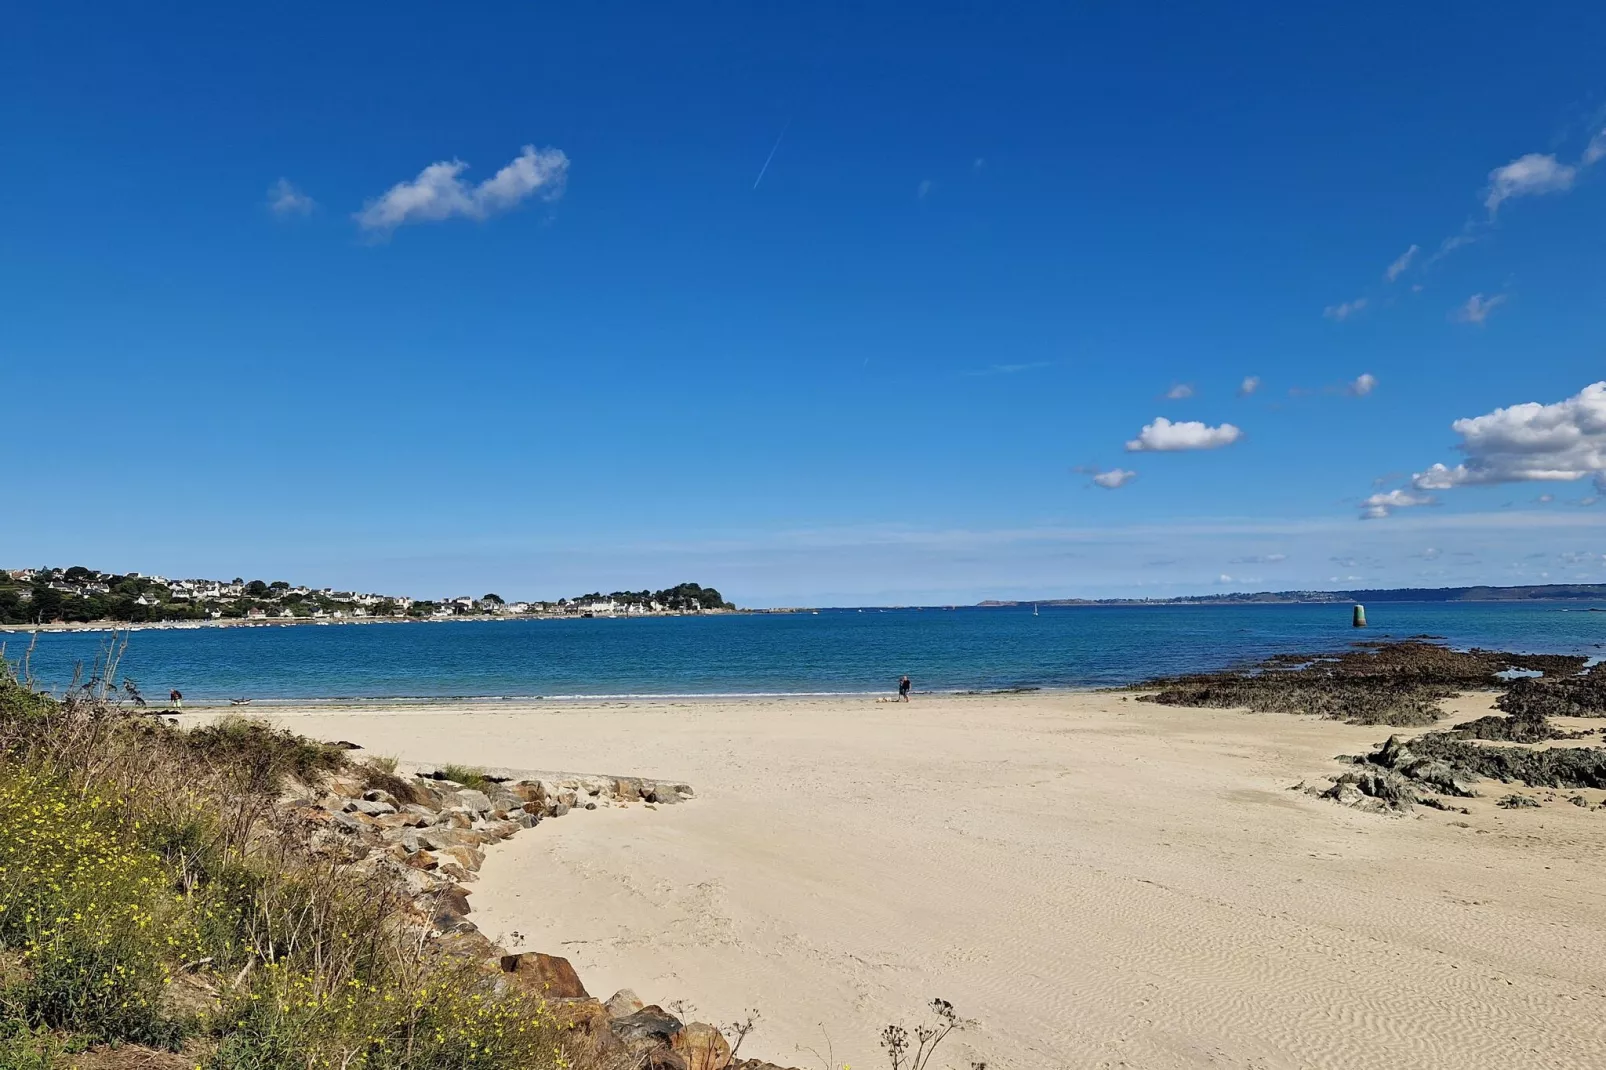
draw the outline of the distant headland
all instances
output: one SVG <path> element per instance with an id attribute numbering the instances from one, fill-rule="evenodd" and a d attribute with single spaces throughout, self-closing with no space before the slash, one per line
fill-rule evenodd
<path id="1" fill-rule="evenodd" d="M 0 570 L 0 625 L 85 625 L 111 621 L 132 624 L 191 623 L 319 623 L 524 617 L 598 617 L 697 614 L 735 611 L 718 590 L 691 582 L 660 590 L 598 592 L 550 601 L 509 601 L 496 594 L 433 599 L 293 585 L 287 581 L 192 579 L 175 579 L 132 572 L 119 574 L 75 566 Z"/>
<path id="2" fill-rule="evenodd" d="M 1052 599 L 988 600 L 977 603 L 981 607 L 1106 605 L 1113 606 L 1332 603 L 1367 602 L 1495 602 L 1549 600 L 1606 600 L 1606 584 L 1552 584 L 1524 586 L 1480 586 L 1433 588 L 1407 588 L 1330 591 L 1311 590 L 1249 593 L 1241 592 L 1156 599 Z"/>

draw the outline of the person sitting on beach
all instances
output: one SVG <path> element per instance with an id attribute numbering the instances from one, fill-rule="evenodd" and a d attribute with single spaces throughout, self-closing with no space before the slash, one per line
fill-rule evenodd
<path id="1" fill-rule="evenodd" d="M 912 685 L 909 675 L 903 675 L 899 681 L 898 692 L 900 700 L 905 702 L 909 701 L 909 696 Z"/>
<path id="2" fill-rule="evenodd" d="M 182 709 L 183 694 L 177 689 L 171 689 L 169 698 L 171 708 Z"/>

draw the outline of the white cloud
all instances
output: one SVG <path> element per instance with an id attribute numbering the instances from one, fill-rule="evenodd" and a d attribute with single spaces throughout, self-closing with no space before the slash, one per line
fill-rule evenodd
<path id="1" fill-rule="evenodd" d="M 986 163 L 985 158 L 981 157 L 977 157 L 973 160 L 972 167 L 973 171 L 980 171 L 985 168 Z"/>
<path id="2" fill-rule="evenodd" d="M 1350 301 L 1328 306 L 1323 311 L 1323 316 L 1341 322 L 1364 310 L 1368 304 L 1368 298 L 1363 297 Z"/>
<path id="3" fill-rule="evenodd" d="M 1258 390 L 1261 385 L 1261 380 L 1259 376 L 1247 376 L 1243 379 L 1237 392 L 1239 397 L 1247 397 L 1252 395 Z"/>
<path id="4" fill-rule="evenodd" d="M 1221 584 L 1230 584 L 1234 582 L 1234 579 L 1230 574 L 1223 573 L 1218 576 L 1216 583 Z"/>
<path id="5" fill-rule="evenodd" d="M 1420 247 L 1413 243 L 1410 247 L 1390 264 L 1385 272 L 1385 280 L 1392 283 L 1409 268 L 1416 255 L 1420 252 Z"/>
<path id="6" fill-rule="evenodd" d="M 923 200 L 931 193 L 934 187 L 934 183 L 930 179 L 925 179 L 918 184 L 916 194 L 918 199 Z"/>
<path id="7" fill-rule="evenodd" d="M 1136 477 L 1137 472 L 1117 467 L 1106 471 L 1099 471 L 1091 473 L 1092 482 L 1097 485 L 1106 489 L 1118 489 L 1126 484 Z"/>
<path id="8" fill-rule="evenodd" d="M 1171 422 L 1164 417 L 1157 417 L 1153 422 L 1143 427 L 1138 437 L 1125 443 L 1125 449 L 1130 452 L 1149 451 L 1179 451 L 1215 449 L 1233 444 L 1242 437 L 1242 430 L 1228 422 L 1214 428 L 1198 421 Z"/>
<path id="9" fill-rule="evenodd" d="M 1452 318 L 1458 321 L 1482 326 L 1493 309 L 1506 302 L 1509 297 L 1505 294 L 1496 294 L 1487 298 L 1481 293 L 1476 293 L 1469 298 L 1466 303 L 1453 311 Z"/>
<path id="10" fill-rule="evenodd" d="M 459 160 L 435 162 L 422 170 L 414 180 L 398 183 L 354 216 L 365 230 L 387 232 L 408 223 L 441 221 L 457 216 L 478 220 L 509 210 L 535 194 L 551 201 L 562 195 L 570 161 L 561 150 L 525 145 L 519 156 L 486 181 L 470 186 L 460 177 L 469 165 Z"/>
<path id="11" fill-rule="evenodd" d="M 1451 427 L 1462 438 L 1457 447 L 1468 459 L 1452 468 L 1438 462 L 1412 477 L 1411 486 L 1420 491 L 1452 489 L 1460 486 L 1535 481 L 1571 481 L 1594 476 L 1597 488 L 1606 489 L 1606 380 L 1589 385 L 1574 396 L 1553 404 L 1527 403 L 1499 409 L 1482 416 L 1456 420 Z"/>
<path id="12" fill-rule="evenodd" d="M 1345 386 L 1345 392 L 1351 396 L 1364 397 L 1370 394 L 1377 386 L 1377 378 L 1369 373 L 1363 373 L 1354 380 Z"/>
<path id="13" fill-rule="evenodd" d="M 281 178 L 269 188 L 267 202 L 269 209 L 278 216 L 285 217 L 310 214 L 316 205 L 313 199 L 301 191 L 285 178 Z"/>
<path id="14" fill-rule="evenodd" d="M 1571 187 L 1578 171 L 1574 166 L 1559 163 L 1553 154 L 1530 153 L 1490 172 L 1484 204 L 1492 217 L 1503 202 L 1514 197 L 1537 195 L 1565 191 Z"/>
<path id="15" fill-rule="evenodd" d="M 1236 564 L 1279 564 L 1287 561 L 1287 555 L 1281 552 L 1261 555 L 1252 555 L 1234 558 L 1229 563 Z"/>
<path id="16" fill-rule="evenodd" d="M 1361 506 L 1363 519 L 1379 519 L 1389 516 L 1394 509 L 1436 504 L 1435 500 L 1432 496 L 1401 489 L 1396 489 L 1385 492 L 1375 493 L 1362 501 Z"/>
<path id="17" fill-rule="evenodd" d="M 1174 384 L 1163 396 L 1168 400 L 1182 400 L 1190 398 L 1194 396 L 1195 390 L 1192 384 L 1184 383 Z"/>
<path id="18" fill-rule="evenodd" d="M 1594 135 L 1586 147 L 1581 160 L 1582 166 L 1590 166 L 1606 157 L 1606 128 L 1603 128 Z"/>

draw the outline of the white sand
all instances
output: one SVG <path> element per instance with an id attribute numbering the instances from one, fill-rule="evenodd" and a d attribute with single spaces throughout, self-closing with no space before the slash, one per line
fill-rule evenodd
<path id="1" fill-rule="evenodd" d="M 829 1038 L 837 1065 L 884 1066 L 876 1035 L 888 1021 L 913 1022 L 933 995 L 946 998 L 980 1025 L 953 1039 L 935 1066 L 1048 1067 L 1568 1067 L 1606 1067 L 1606 814 L 1558 802 L 1508 813 L 1480 798 L 1468 816 L 1427 811 L 1402 819 L 1363 814 L 1286 790 L 1295 781 L 1339 770 L 1333 755 L 1363 751 L 1388 732 L 1292 717 L 1162 708 L 1105 695 L 920 698 L 908 705 L 842 699 L 430 709 L 286 716 L 295 729 L 418 760 L 645 775 L 692 782 L 700 797 L 686 806 L 578 812 L 493 847 L 472 898 L 474 918 L 493 939 L 569 957 L 594 996 L 629 986 L 650 1002 L 684 1001 L 686 1014 L 724 1024 L 754 1006 L 764 1018 L 742 1053 L 809 1068 L 822 1066 Z M 1461 709 L 1481 713 L 1488 697 L 1467 697 Z"/>

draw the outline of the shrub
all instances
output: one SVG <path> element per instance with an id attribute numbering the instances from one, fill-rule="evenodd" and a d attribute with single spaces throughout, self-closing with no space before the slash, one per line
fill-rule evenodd
<path id="1" fill-rule="evenodd" d="M 212 724 L 195 728 L 180 735 L 191 751 L 217 768 L 229 770 L 242 781 L 241 790 L 255 792 L 274 791 L 285 775 L 292 775 L 306 781 L 320 773 L 340 770 L 346 762 L 343 750 L 274 727 L 265 721 L 237 716 L 227 716 Z"/>
<path id="2" fill-rule="evenodd" d="M 488 778 L 484 769 L 455 764 L 447 764 L 439 768 L 438 774 L 446 779 L 474 789 L 484 790 L 491 786 L 492 782 Z"/>
<path id="3" fill-rule="evenodd" d="M 117 819 L 116 802 L 97 795 L 79 796 L 58 777 L 28 768 L 0 768 L 0 871 L 8 875 L 0 888 L 0 949 L 18 954 L 20 968 L 1 996 L 8 1016 L 32 1026 L 70 1029 L 100 1038 L 171 1044 L 179 1030 L 161 1017 L 160 1000 L 171 977 L 169 963 L 193 954 L 199 944 L 182 896 L 176 894 L 159 854 L 144 846 Z"/>
<path id="4" fill-rule="evenodd" d="M 225 1008 L 229 1030 L 211 1065 L 216 1070 L 301 1070 L 336 1066 L 349 1070 L 540 1070 L 567 1065 L 559 1047 L 560 1030 L 543 1004 L 517 996 L 498 996 L 490 991 L 488 979 L 466 967 L 442 970 L 414 985 L 383 987 L 352 980 L 332 990 L 320 976 L 270 963 L 259 973 L 252 989 Z"/>

